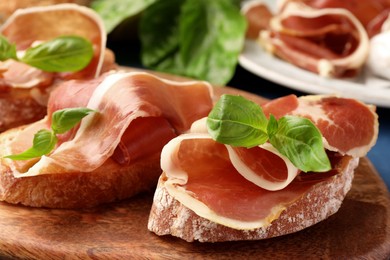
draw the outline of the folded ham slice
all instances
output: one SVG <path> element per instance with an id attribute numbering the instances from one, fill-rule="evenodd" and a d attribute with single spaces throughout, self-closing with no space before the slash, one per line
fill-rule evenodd
<path id="1" fill-rule="evenodd" d="M 319 9 L 313 8 L 301 2 L 291 1 L 287 1 L 279 13 L 278 13 L 271 19 L 269 29 L 261 32 L 259 38 L 260 43 L 264 46 L 266 50 L 304 69 L 317 73 L 322 76 L 327 77 L 343 77 L 354 76 L 360 69 L 367 58 L 369 45 L 369 39 L 366 30 L 359 20 L 347 9 L 339 8 L 325 8 Z"/>
<path id="2" fill-rule="evenodd" d="M 267 5 L 261 0 L 255 0 L 246 3 L 243 7 L 241 11 L 246 18 L 248 25 L 246 33 L 246 37 L 252 39 L 257 39 L 260 31 L 268 28 L 269 22 L 273 15 Z"/>
<path id="3" fill-rule="evenodd" d="M 53 6 L 37 7 L 17 10 L 0 28 L 0 34 L 4 35 L 11 43 L 16 45 L 19 55 L 31 46 L 64 35 L 74 35 L 83 37 L 89 40 L 93 45 L 94 55 L 90 63 L 83 69 L 77 72 L 56 73 L 46 72 L 28 65 L 11 59 L 4 61 L 0 61 L 0 132 L 15 127 L 37 121 L 45 116 L 48 97 L 57 84 L 70 79 L 86 79 L 93 78 L 116 67 L 114 54 L 106 48 L 106 34 L 101 18 L 89 8 L 71 4 L 61 4 Z"/>
<path id="4" fill-rule="evenodd" d="M 212 106 L 211 87 L 207 82 L 177 82 L 161 79 L 146 73 L 133 72 L 129 73 L 118 73 L 104 74 L 101 78 L 90 81 L 70 81 L 59 87 L 52 93 L 48 109 L 48 117 L 22 130 L 7 146 L 8 154 L 15 154 L 25 150 L 31 146 L 31 142 L 36 131 L 42 128 L 49 128 L 51 114 L 58 109 L 83 106 L 99 111 L 84 118 L 76 130 L 65 134 L 60 137 L 60 143 L 52 153 L 47 156 L 42 156 L 39 160 L 19 161 L 9 161 L 10 166 L 13 170 L 14 176 L 21 177 L 49 174 L 59 174 L 77 171 L 92 172 L 100 166 L 115 153 L 115 159 L 120 163 L 127 164 L 129 160 L 133 160 L 161 148 L 170 139 L 188 129 L 194 121 L 207 115 Z M 140 132 L 138 127 L 145 130 Z"/>
<path id="5" fill-rule="evenodd" d="M 342 158 L 353 158 L 355 167 L 360 156 L 364 156 L 376 141 L 378 130 L 378 120 L 373 108 L 353 100 L 342 98 L 319 96 L 313 96 L 297 98 L 293 95 L 274 100 L 263 106 L 264 112 L 268 115 L 272 114 L 278 117 L 289 114 L 303 116 L 310 119 L 318 126 L 324 137 L 324 144 L 333 151 L 327 151 L 332 165 L 332 170 L 325 173 L 302 173 L 292 165 L 288 159 L 281 155 L 268 143 L 250 149 L 242 148 L 235 148 L 213 141 L 205 129 L 205 120 L 196 122 L 190 132 L 175 138 L 168 143 L 164 148 L 161 155 L 161 165 L 164 172 L 160 181 L 169 195 L 199 216 L 211 221 L 234 229 L 247 230 L 259 228 L 267 226 L 281 214 L 285 208 L 297 201 L 313 186 L 328 179 L 332 176 L 341 172 L 338 168 Z"/>
<path id="6" fill-rule="evenodd" d="M 93 44 L 94 50 L 94 56 L 89 66 L 73 75 L 66 75 L 67 77 L 78 78 L 82 73 L 83 78 L 94 77 L 100 75 L 104 60 L 106 45 L 106 35 L 103 23 L 100 17 L 89 8 L 73 4 L 62 4 L 50 6 L 40 7 L 35 7 L 17 10 L 0 28 L 0 33 L 6 37 L 10 42 L 16 44 L 17 51 L 22 51 L 32 46 L 34 43 L 48 41 L 54 38 L 66 35 L 73 35 L 83 37 L 87 39 Z M 31 84 L 30 88 L 36 85 Z M 60 76 L 65 78 L 65 75 Z"/>
<path id="7" fill-rule="evenodd" d="M 297 98 L 294 94 L 271 101 L 263 106 L 263 110 L 266 115 L 272 114 L 277 118 L 287 114 L 305 117 L 311 120 L 320 130 L 325 140 L 324 144 L 326 149 L 355 157 L 364 157 L 376 142 L 378 134 L 378 117 L 375 111 L 375 107 L 370 105 L 366 105 L 361 102 L 354 99 L 342 98 L 333 96 L 311 95 Z"/>
<path id="8" fill-rule="evenodd" d="M 355 1 L 323 0 L 284 0 L 280 5 L 282 8 L 288 2 L 301 2 L 307 5 L 317 9 L 330 8 L 342 8 L 347 10 L 351 12 L 362 24 L 366 30 L 369 36 L 371 37 L 378 33 L 383 22 L 388 18 L 390 9 L 390 2 L 386 0 Z"/>

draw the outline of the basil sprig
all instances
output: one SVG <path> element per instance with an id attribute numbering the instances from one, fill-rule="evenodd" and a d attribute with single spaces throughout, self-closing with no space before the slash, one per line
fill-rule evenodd
<path id="1" fill-rule="evenodd" d="M 48 72 L 73 72 L 78 71 L 86 67 L 90 62 L 93 56 L 93 47 L 91 43 L 84 38 L 77 36 L 61 36 L 27 49 L 22 57 L 17 58 L 16 48 L 15 44 L 11 44 L 5 37 L 0 35 L 0 60 L 3 61 L 7 59 L 13 59 Z"/>
<path id="2" fill-rule="evenodd" d="M 55 147 L 58 141 L 57 134 L 61 134 L 67 132 L 80 122 L 82 118 L 83 118 L 89 114 L 97 111 L 87 108 L 65 108 L 67 109 L 58 110 L 52 114 L 52 120 L 51 131 L 46 129 L 39 130 L 34 136 L 33 141 L 33 146 L 25 151 L 18 154 L 5 156 L 5 157 L 13 160 L 27 160 L 49 154 Z"/>
<path id="3" fill-rule="evenodd" d="M 271 115 L 269 121 L 266 117 L 260 106 L 240 96 L 227 95 L 223 95 L 209 114 L 207 120 L 207 125 L 208 131 L 214 140 L 221 143 L 234 146 L 250 148 L 259 145 L 263 144 L 268 141 L 283 155 L 287 157 L 296 167 L 305 172 L 323 172 L 331 169 L 330 162 L 323 146 L 323 142 L 321 133 L 315 125 L 309 120 L 305 118 L 294 116 L 283 116 L 278 120 Z"/>

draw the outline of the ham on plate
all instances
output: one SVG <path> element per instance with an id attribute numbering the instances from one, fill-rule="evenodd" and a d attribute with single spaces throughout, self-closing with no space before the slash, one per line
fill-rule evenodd
<path id="1" fill-rule="evenodd" d="M 105 74 L 99 78 L 91 80 L 77 81 L 69 81 L 60 86 L 52 93 L 48 106 L 48 116 L 41 120 L 28 126 L 18 133 L 18 135 L 6 144 L 6 150 L 8 154 L 17 154 L 27 149 L 31 146 L 34 134 L 41 129 L 49 129 L 51 114 L 59 109 L 77 107 L 86 107 L 99 111 L 86 116 L 75 129 L 59 136 L 59 143 L 52 153 L 39 158 L 25 161 L 13 161 L 8 159 L 15 177 L 21 177 L 34 176 L 42 174 L 60 174 L 74 171 L 91 172 L 95 170 L 111 157 L 119 163 L 125 165 L 140 159 L 145 159 L 149 155 L 161 151 L 162 147 L 172 138 L 190 128 L 192 122 L 206 116 L 212 107 L 212 87 L 206 82 L 178 82 L 161 79 L 150 74 L 138 72 L 118 72 Z"/>
<path id="2" fill-rule="evenodd" d="M 354 100 L 329 96 L 311 96 L 298 98 L 291 95 L 270 102 L 262 106 L 266 115 L 272 114 L 278 117 L 285 115 L 299 115 L 310 119 L 322 132 L 325 146 L 332 165 L 332 170 L 325 173 L 304 173 L 295 168 L 288 159 L 281 155 L 268 143 L 250 149 L 233 147 L 215 142 L 207 132 L 204 119 L 195 122 L 190 131 L 171 140 L 163 149 L 161 156 L 161 165 L 164 173 L 161 177 L 165 188 L 170 195 L 199 216 L 219 224 L 236 229 L 245 230 L 266 227 L 282 213 L 287 206 L 292 204 L 304 195 L 314 185 L 328 179 L 335 174 L 339 174 L 338 164 L 345 155 L 357 161 L 360 156 L 364 156 L 376 142 L 378 130 L 378 120 L 374 108 Z"/>
<path id="3" fill-rule="evenodd" d="M 368 1 L 350 0 L 346 1 L 334 0 L 285 0 L 280 3 L 281 9 L 288 2 L 300 2 L 304 3 L 309 6 L 317 9 L 330 8 L 340 8 L 345 9 L 349 11 L 359 20 L 366 30 L 370 38 L 380 32 L 380 28 L 389 16 L 390 8 L 390 1 L 386 0 L 372 0 Z"/>
<path id="4" fill-rule="evenodd" d="M 246 33 L 246 38 L 253 39 L 257 39 L 260 31 L 268 28 L 269 22 L 273 15 L 267 5 L 261 0 L 255 0 L 249 2 L 244 5 L 241 11 L 246 18 L 248 25 Z"/>
<path id="5" fill-rule="evenodd" d="M 309 6 L 302 2 L 292 1 L 287 1 L 278 13 L 273 16 L 269 23 L 268 29 L 260 31 L 259 42 L 266 50 L 287 61 L 306 70 L 311 71 L 325 77 L 348 77 L 356 75 L 364 64 L 367 58 L 369 46 L 369 39 L 366 30 L 359 20 L 351 12 L 346 9 L 340 8 L 327 8 L 317 9 Z"/>

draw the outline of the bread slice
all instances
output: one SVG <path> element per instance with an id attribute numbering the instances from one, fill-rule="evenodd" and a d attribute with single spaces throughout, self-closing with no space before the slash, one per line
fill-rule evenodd
<path id="1" fill-rule="evenodd" d="M 31 94 L 30 89 L 13 88 L 4 93 L 0 93 L 0 133 L 8 129 L 30 123 L 37 121 L 45 116 L 47 111 L 47 107 L 41 104 L 35 100 Z"/>
<path id="2" fill-rule="evenodd" d="M 190 242 L 197 240 L 201 242 L 215 242 L 245 240 L 256 240 L 269 238 L 283 235 L 295 232 L 311 226 L 327 218 L 331 215 L 337 212 L 341 205 L 343 200 L 350 188 L 354 174 L 354 169 L 358 166 L 359 158 L 353 158 L 345 155 L 333 169 L 339 173 L 320 182 L 314 185 L 300 198 L 294 203 L 287 207 L 276 220 L 275 220 L 268 226 L 251 230 L 238 230 L 215 223 L 199 216 L 183 205 L 169 194 L 165 188 L 164 183 L 167 179 L 164 172 L 160 177 L 153 201 L 148 224 L 148 229 L 158 235 L 170 235 L 175 236 Z"/>
<path id="3" fill-rule="evenodd" d="M 96 170 L 92 172 L 77 172 L 62 174 L 49 174 L 30 177 L 15 178 L 6 160 L 1 159 L 0 170 L 0 201 L 4 201 L 15 204 L 21 204 L 34 207 L 63 208 L 83 208 L 96 206 L 96 205 L 130 197 L 140 192 L 154 189 L 161 171 L 159 160 L 160 154 L 159 152 L 143 160 L 134 163 L 129 166 L 121 166 L 113 160 L 109 159 L 101 166 Z M 4 150 L 4 143 L 8 140 L 14 138 L 23 127 L 19 127 L 5 132 L 0 135 L 0 147 Z M 5 154 L 0 149 L 0 154 Z"/>

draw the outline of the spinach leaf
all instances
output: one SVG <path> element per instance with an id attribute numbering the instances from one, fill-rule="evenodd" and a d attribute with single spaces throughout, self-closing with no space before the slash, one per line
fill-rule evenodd
<path id="1" fill-rule="evenodd" d="M 201 0 L 172 0 L 168 1 L 158 1 L 145 10 L 140 22 L 140 36 L 142 47 L 141 57 L 143 65 L 152 69 L 209 81 L 215 84 L 223 85 L 229 81 L 233 75 L 239 54 L 243 46 L 246 27 L 246 21 L 233 0 L 215 0 L 211 1 Z"/>
<path id="2" fill-rule="evenodd" d="M 123 21 L 127 18 L 134 16 L 138 14 L 144 10 L 151 4 L 157 0 L 94 0 L 91 4 L 91 8 L 95 10 L 102 18 L 104 22 L 107 33 L 109 33 L 117 26 Z"/>
<path id="3" fill-rule="evenodd" d="M 232 78 L 238 60 L 238 56 L 243 47 L 246 27 L 246 21 L 240 13 L 238 8 L 233 5 L 231 1 L 223 0 L 199 0 L 195 1 L 187 1 L 183 7 L 180 22 L 180 56 L 185 68 L 185 75 L 195 78 L 206 80 L 218 85 L 224 85 Z"/>
<path id="4" fill-rule="evenodd" d="M 169 1 L 158 1 L 145 10 L 140 22 L 140 39 L 142 44 L 141 57 L 143 65 L 150 68 L 166 72 L 170 72 L 176 74 L 184 74 L 183 68 L 178 55 L 180 42 L 179 41 L 179 20 L 182 6 L 185 2 L 185 0 L 171 0 Z"/>

